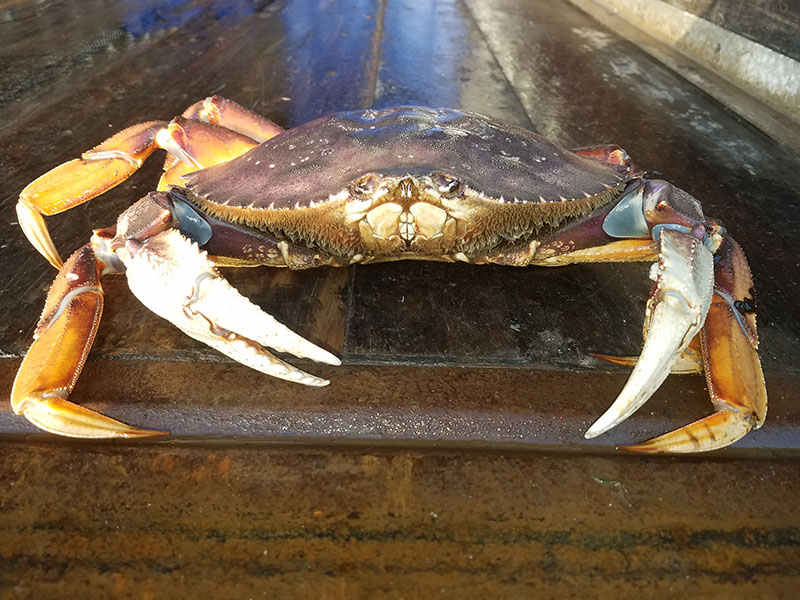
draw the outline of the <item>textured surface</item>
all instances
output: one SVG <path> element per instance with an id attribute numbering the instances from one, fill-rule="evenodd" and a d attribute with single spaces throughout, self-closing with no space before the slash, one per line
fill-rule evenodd
<path id="1" fill-rule="evenodd" d="M 1 221 L 0 382 L 7 391 L 32 332 L 54 272 L 22 238 L 12 210 L 18 193 L 31 179 L 135 122 L 170 117 L 211 92 L 223 94 L 287 127 L 339 110 L 406 104 L 452 106 L 488 114 L 536 131 L 566 148 L 617 142 L 639 166 L 700 198 L 706 214 L 721 219 L 747 252 L 757 283 L 762 356 L 771 399 L 767 424 L 735 448 L 710 457 L 645 461 L 615 454 L 613 444 L 645 439 L 709 412 L 703 377 L 672 377 L 644 409 L 612 433 L 587 443 L 581 433 L 611 402 L 625 380 L 625 371 L 596 361 L 588 352 L 637 354 L 648 284 L 646 265 L 604 265 L 535 270 L 413 263 L 296 272 L 247 269 L 225 273 L 236 288 L 298 331 L 343 357 L 343 369 L 300 365 L 333 380 L 328 388 L 311 391 L 251 373 L 187 338 L 137 304 L 121 278 L 108 278 L 105 316 L 75 400 L 140 426 L 170 428 L 175 441 L 137 444 L 66 444 L 40 434 L 0 405 L 0 597 L 157 597 L 224 588 L 231 597 L 292 591 L 299 597 L 416 597 L 459 588 L 484 598 L 541 591 L 556 595 L 676 596 L 701 587 L 706 596 L 789 596 L 800 579 L 798 496 L 798 338 L 800 161 L 648 56 L 564 2 L 418 2 L 414 1 L 143 3 L 94 1 L 77 4 L 19 2 L 2 7 L 0 62 Z M 155 161 L 107 196 L 47 221 L 64 255 L 155 185 L 160 166 Z"/>

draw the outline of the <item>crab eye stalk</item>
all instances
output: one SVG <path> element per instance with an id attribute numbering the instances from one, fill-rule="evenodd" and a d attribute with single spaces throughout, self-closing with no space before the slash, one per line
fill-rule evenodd
<path id="1" fill-rule="evenodd" d="M 462 189 L 462 184 L 460 180 L 445 174 L 441 173 L 433 176 L 433 183 L 440 195 L 447 197 L 452 197 L 460 193 Z"/>
<path id="2" fill-rule="evenodd" d="M 362 177 L 352 183 L 350 187 L 351 191 L 354 196 L 371 196 L 378 189 L 380 181 L 377 175 L 371 174 Z"/>

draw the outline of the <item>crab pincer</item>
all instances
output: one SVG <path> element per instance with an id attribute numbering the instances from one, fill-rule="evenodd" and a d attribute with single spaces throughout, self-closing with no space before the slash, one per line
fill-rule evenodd
<path id="1" fill-rule="evenodd" d="M 607 431 L 626 419 L 643 405 L 661 385 L 693 338 L 700 332 L 710 305 L 713 291 L 713 255 L 703 242 L 690 234 L 667 229 L 661 231 L 659 238 L 659 261 L 655 265 L 651 277 L 655 279 L 655 287 L 649 298 L 646 313 L 646 338 L 641 354 L 625 386 L 613 404 L 585 433 L 585 437 L 593 438 Z"/>
<path id="2" fill-rule="evenodd" d="M 274 356 L 264 348 L 268 347 L 300 357 L 333 365 L 341 364 L 338 358 L 293 332 L 239 293 L 217 271 L 205 252 L 201 251 L 196 243 L 186 238 L 177 230 L 169 229 L 144 241 L 128 240 L 118 253 L 125 266 L 130 289 L 142 303 L 155 313 L 171 322 L 189 336 L 205 343 L 240 363 L 271 376 L 312 386 L 326 386 L 329 381 L 304 372 Z"/>

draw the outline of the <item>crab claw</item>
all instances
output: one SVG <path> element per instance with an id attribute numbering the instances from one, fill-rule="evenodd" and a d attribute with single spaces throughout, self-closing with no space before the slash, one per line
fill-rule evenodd
<path id="1" fill-rule="evenodd" d="M 258 371 L 283 379 L 313 386 L 324 386 L 330 382 L 300 370 L 277 358 L 265 350 L 265 346 L 300 357 L 335 365 L 340 365 L 339 359 L 293 332 L 241 295 L 217 272 L 205 253 L 176 230 L 169 229 L 143 242 L 128 240 L 117 253 L 125 265 L 130 288 L 143 304 L 160 316 L 173 323 L 188 335 L 207 344 L 237 361 Z"/>
<path id="2" fill-rule="evenodd" d="M 716 412 L 691 424 L 642 443 L 624 446 L 625 450 L 644 453 L 667 452 L 698 452 L 715 450 L 734 443 L 750 431 L 763 425 L 767 411 L 767 394 L 762 370 L 757 352 L 758 340 L 755 317 L 755 304 L 752 277 L 743 252 L 734 240 L 724 233 L 722 243 L 716 254 L 715 269 L 715 293 L 701 333 L 706 378 L 710 396 Z"/>
<path id="3" fill-rule="evenodd" d="M 656 282 L 648 302 L 646 318 L 646 338 L 642 352 L 628 381 L 613 405 L 585 432 L 585 438 L 592 438 L 607 431 L 626 419 L 646 402 L 666 378 L 689 344 L 702 328 L 711 303 L 714 281 L 713 254 L 701 241 L 689 233 L 663 228 L 660 237 L 659 262 L 655 264 L 651 276 Z"/>

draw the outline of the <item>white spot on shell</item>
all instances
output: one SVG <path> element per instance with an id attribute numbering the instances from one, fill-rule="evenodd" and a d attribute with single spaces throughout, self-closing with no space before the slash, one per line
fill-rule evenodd
<path id="1" fill-rule="evenodd" d="M 274 164 L 270 164 L 269 167 L 270 168 L 275 168 L 276 165 L 273 163 Z"/>

